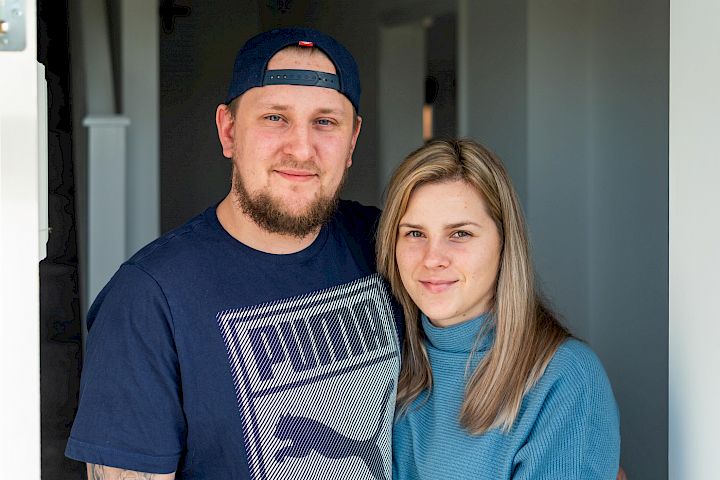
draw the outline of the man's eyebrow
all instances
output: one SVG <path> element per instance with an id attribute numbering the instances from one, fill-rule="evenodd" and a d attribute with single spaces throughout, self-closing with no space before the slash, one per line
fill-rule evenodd
<path id="1" fill-rule="evenodd" d="M 320 108 L 319 110 L 318 108 L 318 113 L 323 114 L 340 114 L 344 112 L 341 109 L 337 108 Z"/>
<path id="2" fill-rule="evenodd" d="M 289 105 L 275 104 L 267 103 L 269 104 L 265 104 L 261 105 L 262 108 L 270 110 L 282 111 L 286 111 L 290 109 Z"/>
<path id="3" fill-rule="evenodd" d="M 266 110 L 283 111 L 288 111 L 292 110 L 292 107 L 284 104 L 267 103 L 261 105 L 261 108 Z M 342 108 L 324 107 L 316 110 L 317 114 L 326 115 L 334 114 L 337 115 L 344 113 L 343 112 Z"/>

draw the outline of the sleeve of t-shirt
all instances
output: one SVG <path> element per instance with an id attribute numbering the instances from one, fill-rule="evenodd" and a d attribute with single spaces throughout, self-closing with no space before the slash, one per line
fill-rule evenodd
<path id="1" fill-rule="evenodd" d="M 155 280 L 138 266 L 124 264 L 98 297 L 88 315 L 89 332 L 81 380 L 79 406 L 65 453 L 70 458 L 85 462 L 151 473 L 170 473 L 176 471 L 180 456 L 185 446 L 186 426 L 181 403 L 181 393 L 178 360 L 174 342 L 172 316 L 162 290 Z"/>
<path id="2" fill-rule="evenodd" d="M 513 480 L 534 480 L 554 478 L 585 480 L 615 480 L 618 469 L 620 451 L 619 416 L 610 383 L 599 360 L 589 348 L 576 339 L 560 347 L 563 351 L 550 362 L 545 373 L 554 379 L 548 390 L 526 443 L 519 449 L 515 456 Z"/>

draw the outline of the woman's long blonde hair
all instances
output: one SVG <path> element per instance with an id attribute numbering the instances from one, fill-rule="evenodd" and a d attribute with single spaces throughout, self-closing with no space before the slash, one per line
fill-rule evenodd
<path id="1" fill-rule="evenodd" d="M 418 310 L 402 283 L 396 260 L 396 248 L 399 224 L 406 211 L 411 194 L 421 185 L 460 180 L 477 189 L 485 200 L 490 215 L 496 224 L 502 243 L 500 264 L 490 319 L 494 337 L 492 345 L 468 380 L 459 421 L 471 434 L 479 434 L 496 427 L 509 431 L 516 418 L 524 395 L 539 379 L 557 348 L 569 334 L 544 305 L 535 290 L 533 269 L 530 257 L 526 229 L 519 201 L 501 161 L 490 151 L 472 140 L 442 140 L 429 143 L 409 155 L 395 171 L 388 188 L 386 203 L 379 225 L 377 243 L 377 264 L 379 272 L 388 279 L 394 294 L 403 307 L 406 325 L 403 349 L 403 359 L 397 393 L 398 412 L 401 416 L 416 397 L 432 388 L 432 375 Z M 489 334 L 486 329 L 477 335 Z"/>

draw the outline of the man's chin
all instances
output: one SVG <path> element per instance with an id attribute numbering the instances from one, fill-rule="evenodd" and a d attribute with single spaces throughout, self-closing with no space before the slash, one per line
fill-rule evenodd
<path id="1" fill-rule="evenodd" d="M 251 197 L 238 196 L 240 207 L 258 226 L 271 233 L 302 238 L 317 232 L 320 227 L 329 221 L 335 211 L 337 204 L 337 198 L 326 198 L 318 199 L 300 207 L 296 204 L 290 206 L 284 201 L 264 195 Z"/>
<path id="2" fill-rule="evenodd" d="M 338 196 L 342 186 L 342 182 L 332 196 L 323 195 L 322 191 L 301 193 L 297 191 L 273 194 L 271 189 L 250 193 L 245 189 L 241 177 L 234 171 L 234 181 L 233 189 L 236 195 L 236 200 L 243 212 L 255 223 L 266 232 L 303 238 L 316 232 L 330 220 L 336 209 L 338 202 Z"/>

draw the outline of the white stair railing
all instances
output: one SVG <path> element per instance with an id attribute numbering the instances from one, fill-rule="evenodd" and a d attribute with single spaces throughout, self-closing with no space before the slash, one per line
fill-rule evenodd
<path id="1" fill-rule="evenodd" d="M 89 302 L 93 300 L 121 264 L 127 259 L 126 250 L 126 173 L 127 169 L 126 152 L 126 136 L 130 120 L 126 117 L 118 115 L 92 115 L 85 118 L 83 123 L 88 129 L 88 149 L 87 164 L 88 172 L 87 193 L 88 227 L 87 246 L 88 252 L 86 292 Z"/>

